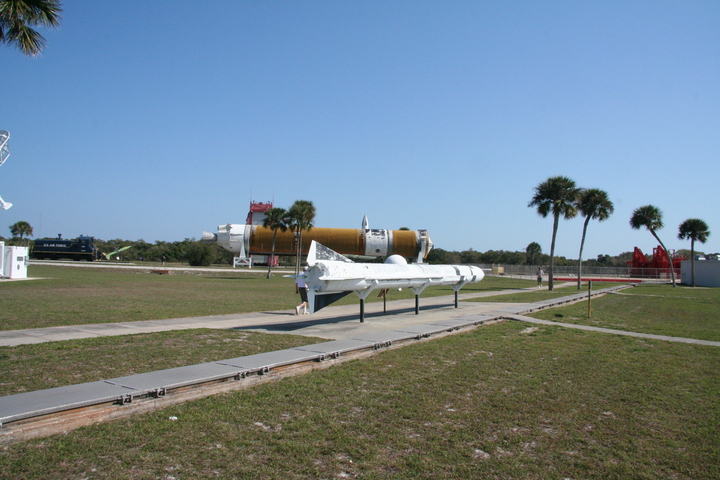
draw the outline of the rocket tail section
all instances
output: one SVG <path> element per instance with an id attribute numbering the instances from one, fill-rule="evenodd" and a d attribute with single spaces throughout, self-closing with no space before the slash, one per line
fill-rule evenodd
<path id="1" fill-rule="evenodd" d="M 326 293 L 320 293 L 310 290 L 308 292 L 308 300 L 310 313 L 314 313 L 331 304 L 343 298 L 353 291 L 334 292 Z"/>
<path id="2" fill-rule="evenodd" d="M 337 261 L 345 263 L 354 263 L 353 261 L 325 246 L 314 241 L 312 241 L 307 257 L 307 262 L 310 267 L 314 266 L 321 260 Z M 311 289 L 308 292 L 308 300 L 310 313 L 314 313 L 327 306 L 343 298 L 353 292 L 349 291 L 320 293 L 315 290 Z"/>
<path id="3" fill-rule="evenodd" d="M 319 260 L 340 262 L 347 263 L 354 263 L 353 261 L 341 254 L 315 241 L 312 241 L 307 257 L 307 262 L 309 266 L 314 266 Z"/>

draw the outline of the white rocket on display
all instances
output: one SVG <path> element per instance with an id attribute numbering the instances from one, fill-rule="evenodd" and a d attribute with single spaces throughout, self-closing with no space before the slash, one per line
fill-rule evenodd
<path id="1" fill-rule="evenodd" d="M 444 285 L 452 287 L 455 292 L 457 305 L 457 294 L 464 285 L 481 281 L 484 277 L 484 271 L 479 267 L 463 265 L 444 265 L 410 264 L 401 256 L 391 254 L 383 264 L 375 263 L 356 263 L 331 249 L 313 241 L 310 246 L 307 259 L 309 268 L 305 273 L 305 280 L 308 286 L 308 300 L 310 312 L 315 312 L 352 292 L 360 298 L 360 320 L 364 322 L 364 301 L 372 291 L 394 288 L 410 288 L 415 295 L 416 303 L 415 314 L 419 309 L 419 296 L 426 287 Z"/>

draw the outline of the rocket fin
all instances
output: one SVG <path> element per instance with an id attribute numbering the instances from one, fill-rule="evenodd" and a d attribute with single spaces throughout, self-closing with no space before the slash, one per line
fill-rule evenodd
<path id="1" fill-rule="evenodd" d="M 310 308 L 311 313 L 315 313 L 324 307 L 329 305 L 353 292 L 350 291 L 335 292 L 324 294 L 319 294 L 311 290 L 308 293 L 308 297 Z"/>
<path id="2" fill-rule="evenodd" d="M 307 255 L 307 262 L 309 266 L 314 266 L 317 262 L 323 260 L 350 263 L 354 263 L 353 261 L 343 255 L 338 253 L 331 249 L 313 240 Z"/>

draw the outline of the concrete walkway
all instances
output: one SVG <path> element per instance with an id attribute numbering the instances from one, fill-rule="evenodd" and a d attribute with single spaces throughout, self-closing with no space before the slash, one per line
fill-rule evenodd
<path id="1" fill-rule="evenodd" d="M 454 296 L 420 297 L 420 314 L 415 315 L 415 299 L 387 301 L 387 313 L 383 313 L 383 302 L 365 303 L 365 322 L 359 322 L 359 304 L 327 307 L 314 314 L 297 316 L 292 310 L 275 311 L 128 322 L 53 327 L 5 331 L 0 331 L 0 346 L 14 346 L 64 340 L 203 328 L 222 329 L 241 329 L 269 333 L 283 333 L 337 340 L 353 338 L 364 334 L 380 332 L 416 325 L 476 315 L 482 315 L 519 321 L 650 339 L 720 347 L 720 342 L 649 334 L 543 320 L 527 317 L 522 314 L 538 310 L 538 304 L 547 309 L 549 304 L 566 305 L 569 296 L 535 303 L 473 302 L 460 302 L 458 308 L 454 308 Z M 468 293 L 459 295 L 459 300 L 513 294 L 522 291 L 535 291 L 535 288 Z"/>
<path id="2" fill-rule="evenodd" d="M 458 309 L 454 308 L 454 296 L 420 297 L 420 315 L 415 315 L 415 299 L 387 301 L 387 313 L 383 313 L 383 302 L 365 303 L 365 323 L 359 322 L 359 304 L 326 307 L 312 315 L 295 315 L 294 310 L 270 311 L 236 314 L 112 323 L 66 326 L 0 331 L 0 346 L 14 346 L 64 340 L 203 328 L 224 329 L 245 329 L 267 333 L 285 333 L 336 340 L 355 337 L 360 333 L 370 333 L 395 329 L 399 327 L 471 315 L 485 314 L 510 306 L 521 307 L 525 304 L 478 302 L 460 302 Z M 460 294 L 459 300 L 516 293 L 523 290 L 500 291 Z"/>

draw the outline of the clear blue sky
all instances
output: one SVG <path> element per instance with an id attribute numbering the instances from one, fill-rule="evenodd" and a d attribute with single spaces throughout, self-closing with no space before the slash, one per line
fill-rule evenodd
<path id="1" fill-rule="evenodd" d="M 226 223 L 244 223 L 250 199 L 288 207 L 298 198 L 315 202 L 317 227 L 359 228 L 366 213 L 372 228 L 426 228 L 436 245 L 447 250 L 522 250 L 535 240 L 549 253 L 552 223 L 527 206 L 536 185 L 554 175 L 569 176 L 580 186 L 605 189 L 617 207 L 607 222 L 590 222 L 584 258 L 631 251 L 635 245 L 650 254 L 656 243 L 648 232 L 631 230 L 628 222 L 634 208 L 652 203 L 664 212 L 665 228 L 658 232 L 669 248 L 690 248 L 690 242 L 677 240 L 678 225 L 687 218 L 702 218 L 713 232 L 701 251 L 720 252 L 718 193 L 720 142 L 720 1 L 494 1 L 84 1 L 65 1 L 61 29 L 41 31 L 49 43 L 41 57 L 28 58 L 9 46 L 0 46 L 0 129 L 10 131 L 10 158 L 0 169 L 0 195 L 15 206 L 0 213 L 1 235 L 9 236 L 8 226 L 21 219 L 30 222 L 37 236 L 89 234 L 103 239 L 183 240 Z M 557 254 L 577 259 L 583 221 L 579 218 L 560 223 Z"/>

